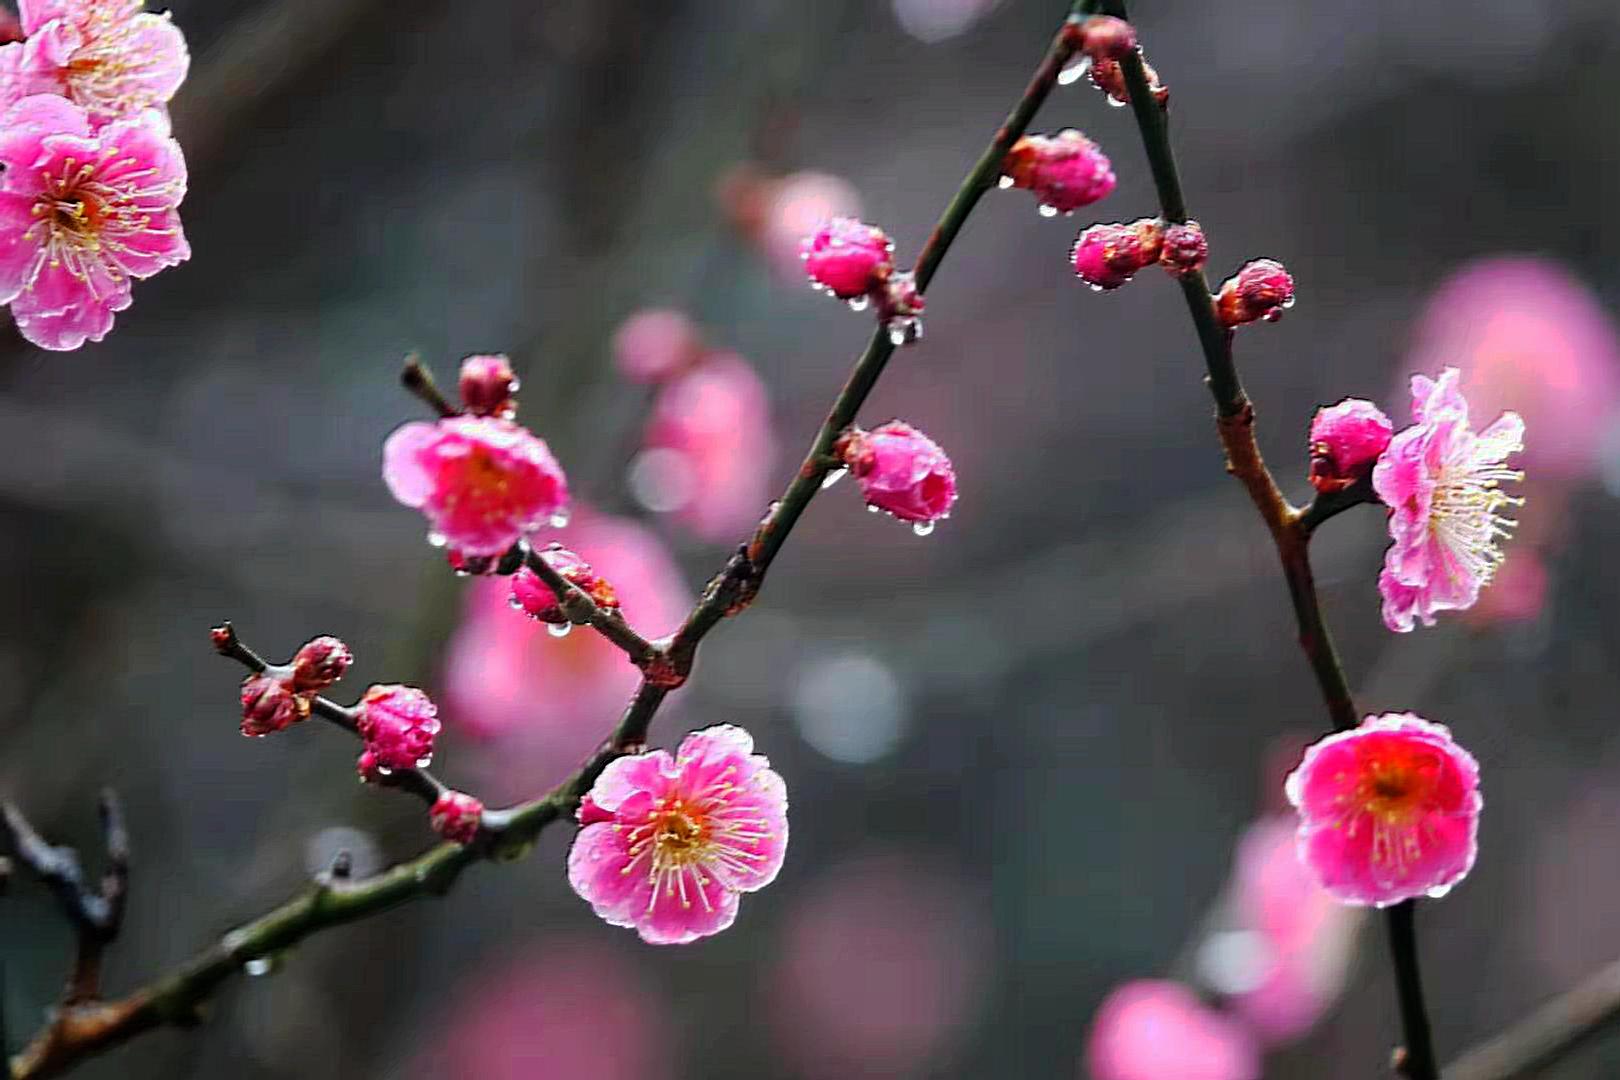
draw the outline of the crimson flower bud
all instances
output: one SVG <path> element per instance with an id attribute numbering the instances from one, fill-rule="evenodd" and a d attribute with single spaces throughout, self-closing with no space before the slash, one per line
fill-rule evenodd
<path id="1" fill-rule="evenodd" d="M 801 257 L 812 285 L 841 299 L 858 302 L 876 288 L 890 274 L 893 244 L 883 230 L 851 218 L 831 218 L 801 243 Z"/>
<path id="2" fill-rule="evenodd" d="M 290 682 L 292 690 L 299 693 L 320 693 L 340 680 L 352 663 L 353 657 L 345 643 L 335 637 L 321 636 L 308 642 L 298 650 L 291 661 L 292 675 Z"/>
<path id="3" fill-rule="evenodd" d="M 293 692 L 286 682 L 271 673 L 259 673 L 246 678 L 242 684 L 241 697 L 243 712 L 240 731 L 248 737 L 260 737 L 282 730 L 309 716 L 309 703 L 306 698 Z"/>
<path id="4" fill-rule="evenodd" d="M 1146 218 L 1130 223 L 1103 223 L 1092 225 L 1082 232 L 1075 243 L 1071 256 L 1077 275 L 1095 290 L 1111 290 L 1128 282 L 1139 270 L 1157 260 L 1161 252 L 1164 232 L 1163 223 L 1155 218 Z"/>
<path id="5" fill-rule="evenodd" d="M 600 608 L 617 609 L 621 604 L 611 583 L 598 575 L 580 556 L 558 544 L 553 544 L 537 554 L 562 577 L 585 592 Z M 531 568 L 523 566 L 512 576 L 511 597 L 513 604 L 537 620 L 555 625 L 566 625 L 569 621 L 564 613 L 552 588 Z"/>
<path id="6" fill-rule="evenodd" d="M 457 791 L 446 791 L 437 798 L 430 811 L 430 823 L 433 830 L 446 839 L 459 844 L 468 844 L 476 837 L 484 810 L 482 802 L 473 796 Z"/>
<path id="7" fill-rule="evenodd" d="M 1274 260 L 1261 258 L 1245 263 L 1234 276 L 1223 283 L 1216 298 L 1218 318 L 1226 327 L 1233 327 L 1259 320 L 1276 321 L 1294 302 L 1294 281 L 1282 264 Z"/>
<path id="8" fill-rule="evenodd" d="M 1187 277 L 1202 270 L 1207 259 L 1208 245 L 1202 229 L 1195 220 L 1167 225 L 1165 229 L 1159 259 L 1160 265 L 1174 277 Z"/>
<path id="9" fill-rule="evenodd" d="M 1313 419 L 1310 431 L 1311 464 L 1309 477 L 1313 486 L 1321 493 L 1342 490 L 1369 474 L 1374 464 L 1390 443 L 1394 427 L 1387 416 L 1368 400 L 1348 398 L 1335 405 L 1319 409 Z"/>
<path id="10" fill-rule="evenodd" d="M 506 355 L 470 355 L 462 361 L 459 382 L 460 395 L 467 412 L 482 416 L 495 416 L 509 420 L 516 414 L 516 404 L 513 397 L 520 385 Z"/>

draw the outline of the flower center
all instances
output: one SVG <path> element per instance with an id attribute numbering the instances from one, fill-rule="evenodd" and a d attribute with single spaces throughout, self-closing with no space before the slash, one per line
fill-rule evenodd
<path id="1" fill-rule="evenodd" d="M 702 846 L 704 830 L 701 825 L 681 809 L 681 803 L 677 801 L 663 816 L 659 823 L 656 837 L 657 853 L 654 858 L 670 862 L 685 862 L 694 857 Z"/>
<path id="2" fill-rule="evenodd" d="M 1502 456 L 1480 457 L 1445 465 L 1441 470 L 1430 506 L 1430 529 L 1455 556 L 1463 573 L 1483 585 L 1490 581 L 1504 557 L 1499 542 L 1511 536 L 1517 521 L 1505 516 L 1504 509 L 1522 505 L 1524 500 L 1507 495 L 1500 487 L 1501 483 L 1522 481 L 1524 474 L 1520 471 L 1506 468 L 1502 462 Z"/>

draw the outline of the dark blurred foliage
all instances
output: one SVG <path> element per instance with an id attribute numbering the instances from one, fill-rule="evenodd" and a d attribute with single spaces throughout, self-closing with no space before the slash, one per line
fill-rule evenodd
<path id="1" fill-rule="evenodd" d="M 1014 98 L 1065 4 L 1008 0 L 958 35 L 930 43 L 906 33 L 887 4 L 840 2 L 174 2 L 199 60 L 176 114 L 192 158 L 189 265 L 143 285 L 107 344 L 62 357 L 9 346 L 0 373 L 0 552 L 10 572 L 0 644 L 0 785 L 57 838 L 92 839 L 96 787 L 112 782 L 127 798 L 138 859 L 126 934 L 108 961 L 114 990 L 154 974 L 296 887 L 355 828 L 373 838 L 376 859 L 408 856 L 430 839 L 416 805 L 355 784 L 346 736 L 314 727 L 247 744 L 235 733 L 236 670 L 210 653 L 205 629 L 224 616 L 271 654 L 328 631 L 354 647 L 353 691 L 381 678 L 435 687 L 460 588 L 378 480 L 381 439 L 420 408 L 393 385 L 400 355 L 417 347 L 445 373 L 462 353 L 508 350 L 525 376 L 524 410 L 595 505 L 625 510 L 622 448 L 644 405 L 608 363 L 612 327 L 643 304 L 683 306 L 764 372 L 781 425 L 783 480 L 868 330 L 867 321 L 772 275 L 715 210 L 714 182 L 738 161 L 847 176 L 908 257 Z M 474 868 L 451 896 L 311 940 L 270 976 L 229 987 L 200 1031 L 160 1033 L 83 1070 L 84 1077 L 366 1077 L 496 1074 L 438 1056 L 450 1022 L 518 957 L 533 957 L 534 1025 L 568 1028 L 596 994 L 654 1047 L 642 1076 L 816 1076 L 792 1037 L 809 975 L 787 963 L 830 920 L 805 927 L 840 881 L 894 931 L 826 978 L 890 979 L 900 999 L 935 990 L 934 1014 L 904 1019 L 913 1065 L 843 1063 L 841 1075 L 1074 1076 L 1095 1005 L 1121 979 L 1171 972 L 1222 885 L 1238 831 L 1276 798 L 1268 747 L 1325 726 L 1262 530 L 1219 462 L 1190 328 L 1175 290 L 1155 274 L 1106 297 L 1077 286 L 1063 258 L 1084 217 L 1047 221 L 1017 192 L 986 198 L 928 296 L 927 339 L 895 360 L 865 416 L 906 415 L 951 450 L 963 482 L 959 512 L 926 541 L 829 491 L 795 534 L 754 612 L 713 636 L 681 710 L 656 735 L 724 719 L 749 726 L 791 785 L 794 836 L 786 871 L 714 942 L 658 951 L 598 922 L 563 881 L 564 829 L 519 865 Z M 1269 456 L 1300 498 L 1309 410 L 1351 392 L 1392 402 L 1414 316 L 1440 277 L 1467 258 L 1514 250 L 1559 258 L 1614 304 L 1620 131 L 1604 112 L 1620 87 L 1620 14 L 1609 0 L 1143 3 L 1139 26 L 1172 95 L 1179 156 L 1217 277 L 1252 254 L 1282 258 L 1300 281 L 1300 305 L 1238 343 Z M 1567 540 L 1538 621 L 1389 635 L 1377 619 L 1378 514 L 1337 520 L 1319 542 L 1323 598 L 1366 709 L 1411 708 L 1452 725 L 1483 761 L 1487 795 L 1483 857 L 1470 881 L 1419 917 L 1439 1046 L 1459 1050 L 1620 951 L 1614 919 L 1620 579 L 1605 570 L 1620 533 L 1616 499 L 1591 480 L 1568 505 Z M 1343 1004 L 1303 1043 L 1269 1061 L 1275 1077 L 1368 1077 L 1383 1067 L 1397 1026 L 1386 957 L 1370 932 Z M 5 1030 L 14 1049 L 60 985 L 69 942 L 38 888 L 19 883 L 0 905 Z M 1112 154 L 1121 186 L 1097 217 L 1149 214 L 1153 197 L 1130 116 L 1079 85 L 1055 94 L 1038 126 L 1080 125 Z M 876 709 L 900 743 L 870 764 L 831 761 L 802 738 L 796 715 Z M 1591 1077 L 1620 1067 L 1620 1039 L 1607 1038 L 1549 1075 Z M 725 553 L 671 536 L 694 586 Z M 442 773 L 476 756 L 448 722 Z M 583 948 L 620 981 L 593 986 Z M 914 883 L 861 884 L 874 864 Z"/>

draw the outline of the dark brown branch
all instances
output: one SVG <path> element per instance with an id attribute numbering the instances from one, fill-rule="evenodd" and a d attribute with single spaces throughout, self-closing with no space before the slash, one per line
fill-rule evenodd
<path id="1" fill-rule="evenodd" d="M 458 416 L 461 411 L 448 401 L 438 387 L 429 369 L 422 364 L 418 355 L 412 352 L 405 359 L 401 374 L 401 383 L 408 391 L 421 400 L 440 417 Z"/>

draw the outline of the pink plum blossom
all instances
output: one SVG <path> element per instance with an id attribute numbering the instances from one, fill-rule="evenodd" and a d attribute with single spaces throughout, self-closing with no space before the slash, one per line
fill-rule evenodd
<path id="1" fill-rule="evenodd" d="M 765 510 L 776 445 L 770 425 L 770 410 L 765 386 L 751 365 L 735 353 L 711 353 L 695 366 L 665 383 L 659 390 L 646 429 L 643 452 L 634 465 L 635 485 L 648 506 L 667 512 L 701 539 L 718 542 L 730 539 L 753 524 Z"/>
<path id="2" fill-rule="evenodd" d="M 1372 403 L 1361 399 L 1348 398 L 1334 405 L 1318 409 L 1310 427 L 1310 446 L 1312 457 L 1310 480 L 1316 489 L 1323 492 L 1341 490 L 1366 475 L 1390 442 L 1394 427 L 1387 416 Z"/>
<path id="3" fill-rule="evenodd" d="M 1506 459 L 1522 447 L 1524 425 L 1517 413 L 1504 413 L 1480 433 L 1470 427 L 1468 405 L 1458 388 L 1460 372 L 1448 367 L 1437 382 L 1419 374 L 1412 379 L 1414 424 L 1395 435 L 1373 470 L 1374 491 L 1390 507 L 1389 530 L 1392 540 L 1379 581 L 1385 625 L 1396 632 L 1410 632 L 1418 619 L 1433 626 L 1435 612 L 1471 608 L 1504 557 L 1498 542 L 1509 534 L 1513 523 L 1501 512 L 1519 501 L 1502 492 L 1500 484 L 1522 479 L 1522 474 L 1505 466 Z"/>
<path id="4" fill-rule="evenodd" d="M 513 370 L 508 357 L 500 354 L 481 354 L 465 357 L 460 367 L 458 389 L 466 411 L 477 416 L 494 416 L 509 420 L 516 414 L 516 403 L 513 398 L 520 386 L 520 382 Z"/>
<path id="5" fill-rule="evenodd" d="M 650 944 L 682 944 L 721 932 L 736 919 L 740 894 L 757 891 L 773 882 L 784 860 L 788 837 L 786 786 L 764 756 L 753 753 L 753 739 L 743 729 L 722 724 L 687 735 L 674 758 L 661 748 L 613 760 L 596 780 L 578 814 L 582 825 L 568 857 L 570 886 L 609 924 L 633 928 Z"/>
<path id="6" fill-rule="evenodd" d="M 1105 198 L 1114 190 L 1117 180 L 1109 160 L 1099 147 L 1078 130 L 1065 129 L 1052 136 L 1027 134 L 1014 144 L 1003 164 L 1004 185 L 1030 190 L 1038 198 L 1044 213 L 1067 213 Z"/>
<path id="7" fill-rule="evenodd" d="M 473 796 L 459 791 L 445 791 L 436 800 L 430 810 L 430 824 L 434 831 L 446 839 L 459 844 L 469 844 L 475 838 L 481 824 L 484 807 L 483 803 Z"/>
<path id="8" fill-rule="evenodd" d="M 1282 264 L 1272 259 L 1260 258 L 1245 263 L 1234 276 L 1223 283 L 1216 297 L 1217 315 L 1222 324 L 1230 328 L 1256 321 L 1274 322 L 1281 318 L 1284 311 L 1293 306 L 1295 295 L 1293 278 Z"/>
<path id="9" fill-rule="evenodd" d="M 86 111 L 57 96 L 24 97 L 0 118 L 0 300 L 9 303 L 19 331 L 31 342 L 50 350 L 70 350 L 105 337 L 112 327 L 115 313 L 131 306 L 131 279 L 149 277 L 190 257 L 177 209 L 186 191 L 186 168 L 179 146 L 168 134 L 166 122 L 152 113 L 112 122 L 94 134 Z"/>
<path id="10" fill-rule="evenodd" d="M 499 555 L 519 539 L 566 512 L 569 494 L 566 476 L 544 441 L 514 423 L 494 417 L 455 416 L 434 421 L 416 421 L 401 426 L 386 440 L 382 475 L 395 498 L 404 505 L 420 509 L 429 520 L 436 542 L 447 542 L 465 556 Z"/>
<path id="11" fill-rule="evenodd" d="M 389 771 L 426 766 L 432 759 L 435 738 L 441 726 L 437 716 L 437 706 L 419 688 L 393 684 L 370 686 L 357 707 L 357 729 L 365 744 L 365 753 L 372 767 L 386 775 Z"/>
<path id="12" fill-rule="evenodd" d="M 443 679 L 446 706 L 456 718 L 458 732 L 488 743 L 488 752 L 479 762 L 482 786 L 503 797 L 517 797 L 562 777 L 596 747 L 606 718 L 617 714 L 638 684 L 640 675 L 621 650 L 596 633 L 578 629 L 564 637 L 553 637 L 540 622 L 515 615 L 509 604 L 511 590 L 506 581 L 494 577 L 469 580 L 463 616 L 449 643 Z M 571 548 L 587 558 L 596 576 L 611 581 L 626 619 L 649 639 L 675 631 L 690 605 L 691 595 L 667 546 L 651 530 L 631 520 L 579 512 L 568 528 Z"/>
<path id="13" fill-rule="evenodd" d="M 840 299 L 857 300 L 866 296 L 882 283 L 892 269 L 892 241 L 881 229 L 852 218 L 834 218 L 823 223 L 802 242 L 801 250 L 806 272 L 812 285 Z"/>
<path id="14" fill-rule="evenodd" d="M 677 374 L 699 361 L 704 351 L 702 334 L 690 318 L 682 312 L 671 309 L 644 309 L 631 315 L 616 329 L 613 340 L 613 351 L 617 370 L 626 378 L 638 383 L 658 383 Z"/>
<path id="15" fill-rule="evenodd" d="M 1258 1049 L 1242 1026 L 1204 1005 L 1187 989 L 1178 983 L 1158 980 L 1139 980 L 1121 985 L 1104 1000 L 1094 1019 L 1085 1052 L 1090 1080 L 1259 1080 L 1262 1074 Z"/>
<path id="16" fill-rule="evenodd" d="M 20 0 L 21 27 L 27 39 L 0 47 L 0 108 L 37 93 L 57 95 L 84 109 L 93 128 L 152 109 L 162 109 L 185 79 L 190 59 L 184 37 L 167 16 L 143 11 L 143 0 Z"/>
<path id="17" fill-rule="evenodd" d="M 1079 235 L 1071 252 L 1071 259 L 1077 276 L 1095 290 L 1112 290 L 1129 282 L 1135 274 L 1158 259 L 1162 250 L 1163 224 L 1158 219 L 1145 218 L 1131 223 L 1101 223 L 1090 226 Z"/>
<path id="18" fill-rule="evenodd" d="M 1354 730 L 1332 734 L 1312 745 L 1285 784 L 1286 795 L 1298 814 L 1298 856 L 1326 890 L 1342 902 L 1382 907 L 1415 897 L 1443 895 L 1469 872 L 1476 856 L 1478 823 L 1482 804 L 1477 760 L 1454 742 L 1448 729 L 1409 713 L 1369 716 Z"/>
<path id="19" fill-rule="evenodd" d="M 563 578 L 585 592 L 600 609 L 617 609 L 620 605 L 616 591 L 608 581 L 595 573 L 591 566 L 576 554 L 558 544 L 553 544 L 538 552 L 539 557 Z M 533 618 L 552 625 L 561 625 L 569 623 L 554 591 L 534 570 L 524 565 L 511 578 L 511 599 L 516 606 Z"/>
<path id="20" fill-rule="evenodd" d="M 928 437 L 907 424 L 896 419 L 867 432 L 853 431 L 840 440 L 838 453 L 860 485 L 868 505 L 884 511 L 901 520 L 925 527 L 948 516 L 957 498 L 954 468 L 942 449 Z"/>

